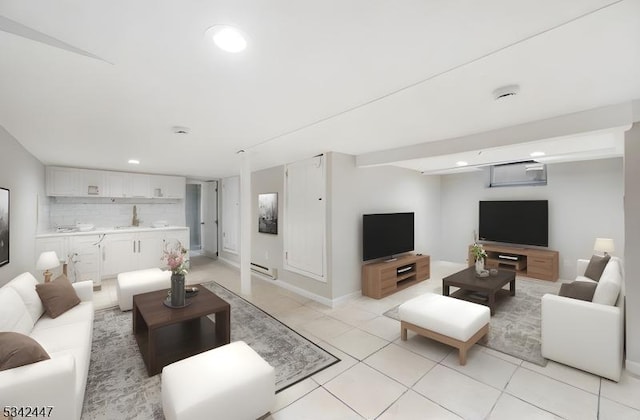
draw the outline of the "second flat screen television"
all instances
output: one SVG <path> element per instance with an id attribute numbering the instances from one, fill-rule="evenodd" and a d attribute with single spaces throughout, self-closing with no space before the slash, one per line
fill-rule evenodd
<path id="1" fill-rule="evenodd" d="M 479 201 L 479 240 L 548 247 L 548 200 L 521 200 L 519 201 Z"/>
<path id="2" fill-rule="evenodd" d="M 414 250 L 414 212 L 405 213 L 367 214 L 363 215 L 363 259 L 364 261 L 396 255 Z"/>

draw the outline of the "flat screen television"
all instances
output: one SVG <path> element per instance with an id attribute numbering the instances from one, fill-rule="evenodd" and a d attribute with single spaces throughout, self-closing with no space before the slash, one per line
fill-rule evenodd
<path id="1" fill-rule="evenodd" d="M 410 251 L 414 250 L 414 212 L 405 213 L 367 214 L 363 215 L 363 261 L 379 258 L 388 257 Z"/>
<path id="2" fill-rule="evenodd" d="M 548 247 L 548 200 L 520 200 L 518 201 L 479 201 L 479 240 Z"/>

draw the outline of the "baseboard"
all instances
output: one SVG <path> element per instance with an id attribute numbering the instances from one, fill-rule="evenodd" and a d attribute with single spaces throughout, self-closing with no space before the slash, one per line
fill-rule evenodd
<path id="1" fill-rule="evenodd" d="M 315 301 L 329 307 L 333 308 L 333 302 L 331 299 L 321 296 L 285 282 L 281 280 L 271 280 L 270 282 L 282 288 L 293 292 L 297 294 Z"/>
<path id="2" fill-rule="evenodd" d="M 626 359 L 625 362 L 625 366 L 626 370 L 633 374 L 633 375 L 640 376 L 640 363 Z"/>
<path id="3" fill-rule="evenodd" d="M 218 261 L 220 261 L 227 264 L 237 268 L 239 269 L 240 268 L 240 264 L 239 263 L 225 258 L 221 256 L 218 256 Z"/>

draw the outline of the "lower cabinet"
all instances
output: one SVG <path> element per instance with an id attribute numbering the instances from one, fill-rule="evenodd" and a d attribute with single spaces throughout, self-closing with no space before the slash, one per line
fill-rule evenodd
<path id="1" fill-rule="evenodd" d="M 157 267 L 164 268 L 166 265 L 163 259 L 163 250 L 174 247 L 179 241 L 185 248 L 189 249 L 189 228 L 179 229 L 145 231 L 137 232 L 109 233 L 90 235 L 77 235 L 49 236 L 36 239 L 36 260 L 43 251 L 55 251 L 61 261 L 68 263 L 68 276 L 71 282 L 87 280 L 93 281 L 95 287 L 100 286 L 102 278 L 114 277 L 118 274 L 124 272 Z M 54 270 L 55 275 L 59 274 L 63 269 Z"/>

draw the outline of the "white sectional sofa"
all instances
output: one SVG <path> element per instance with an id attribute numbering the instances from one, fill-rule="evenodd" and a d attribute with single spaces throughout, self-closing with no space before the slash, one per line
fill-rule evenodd
<path id="1" fill-rule="evenodd" d="M 619 382 L 623 363 L 624 329 L 624 304 L 625 300 L 623 267 L 620 259 L 612 257 L 607 264 L 597 285 L 592 302 L 548 294 L 542 296 L 541 309 L 542 321 L 541 325 L 542 355 L 546 358 Z M 581 259 L 577 264 L 577 282 L 595 282 L 583 275 L 590 261 Z"/>
<path id="2" fill-rule="evenodd" d="M 9 406 L 52 407 L 49 418 L 64 420 L 80 420 L 87 381 L 92 342 L 94 313 L 93 296 L 93 285 L 91 281 L 75 282 L 73 286 L 81 302 L 63 314 L 53 319 L 46 314 L 35 288 L 37 281 L 30 273 L 23 273 L 0 288 L 0 332 L 9 331 L 21 333 L 29 336 L 39 343 L 49 355 L 50 359 L 6 370 L 0 372 L 0 407 Z"/>

